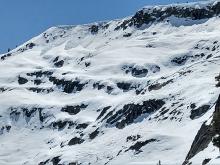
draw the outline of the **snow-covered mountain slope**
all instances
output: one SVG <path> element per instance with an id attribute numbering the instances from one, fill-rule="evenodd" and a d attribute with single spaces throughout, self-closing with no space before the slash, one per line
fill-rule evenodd
<path id="1" fill-rule="evenodd" d="M 120 20 L 76 26 L 65 26 L 53 27 L 12 51 L 0 56 L 0 165 L 37 164 L 92 165 L 149 164 L 156 165 L 159 161 L 163 164 L 220 164 L 219 150 L 220 144 L 218 135 L 220 131 L 220 102 L 219 93 L 220 79 L 220 17 L 220 1 L 207 2 L 151 7 L 145 7 L 134 15 Z"/>

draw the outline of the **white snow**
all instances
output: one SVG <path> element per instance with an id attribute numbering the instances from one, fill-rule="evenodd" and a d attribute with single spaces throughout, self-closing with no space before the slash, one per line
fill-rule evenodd
<path id="1" fill-rule="evenodd" d="M 98 33 L 93 35 L 89 30 L 90 25 L 68 26 L 53 27 L 42 34 L 32 39 L 12 52 L 12 56 L 0 61 L 0 87 L 8 89 L 0 94 L 0 126 L 11 125 L 10 132 L 4 130 L 0 138 L 0 165 L 37 164 L 57 156 L 61 156 L 60 163 L 67 164 L 71 162 L 78 162 L 83 164 L 102 165 L 108 162 L 113 165 L 124 164 L 156 164 L 160 159 L 163 164 L 180 164 L 184 161 L 196 134 L 203 122 L 210 119 L 214 110 L 214 105 L 220 92 L 216 85 L 215 77 L 219 74 L 220 56 L 220 48 L 210 52 L 204 47 L 214 47 L 213 42 L 220 41 L 220 18 L 214 18 L 197 22 L 192 24 L 187 20 L 171 17 L 170 23 L 164 22 L 152 25 L 148 28 L 140 30 L 132 27 L 125 30 L 113 31 L 119 21 L 111 21 L 108 29 L 100 29 Z M 112 106 L 108 112 L 114 109 L 119 110 L 126 104 L 133 103 L 140 103 L 150 99 L 164 99 L 166 103 L 163 107 L 167 108 L 168 112 L 162 115 L 160 110 L 142 117 L 134 123 L 127 126 L 123 129 L 118 129 L 113 126 L 106 126 L 105 122 L 95 121 L 99 114 L 98 110 L 108 106 Z M 79 80 L 87 83 L 82 91 L 69 94 L 62 92 L 62 87 L 53 85 L 46 77 L 42 77 L 43 83 L 37 86 L 32 82 L 33 78 L 25 74 L 40 70 L 52 71 L 54 77 L 67 80 Z M 17 122 L 10 117 L 10 107 L 43 107 L 45 113 L 49 116 L 44 124 L 39 121 L 38 112 L 27 122 L 22 112 Z M 61 130 L 54 129 L 49 126 L 52 122 L 60 120 L 81 123 L 89 123 L 88 127 L 81 132 L 75 129 L 65 128 Z M 140 142 L 150 139 L 157 139 L 158 141 L 147 144 L 141 148 L 142 152 L 136 155 L 133 150 L 124 151 L 136 142 L 126 142 L 127 136 L 141 134 Z M 212 163 L 220 163 L 218 150 L 211 145 L 192 159 L 193 163 L 200 164 L 205 156 L 212 159 Z M 193 120 L 189 118 L 191 111 L 189 107 L 194 102 L 198 107 L 207 104 L 213 107 L 202 116 Z M 138 68 L 146 67 L 149 71 L 146 77 L 135 77 L 130 73 L 126 74 L 121 68 L 126 65 L 133 65 Z M 138 85 L 146 91 L 144 94 L 136 95 L 135 90 L 123 91 L 117 88 L 116 82 L 129 82 Z M 78 105 L 83 103 L 89 105 L 84 110 L 73 116 L 59 110 L 66 105 Z M 175 57 L 191 56 L 201 54 L 207 55 L 211 53 L 212 57 L 208 59 L 204 57 L 189 58 L 184 64 L 179 65 L 171 62 Z M 72 137 L 80 136 L 82 132 L 85 142 L 72 146 L 66 145 Z M 157 90 L 148 91 L 149 84 L 165 82 L 169 80 L 173 82 Z M 99 90 L 92 87 L 96 81 L 113 87 L 113 91 L 108 93 L 106 88 Z M 27 89 L 31 87 L 50 88 L 55 90 L 49 93 L 36 93 Z M 37 46 L 20 53 L 18 49 L 33 41 Z M 59 56 L 59 60 L 64 60 L 64 66 L 59 68 L 54 66 L 53 60 Z M 89 139 L 89 134 L 99 127 L 101 133 L 93 140 Z M 28 83 L 19 86 L 18 81 L 19 75 L 28 79 Z M 159 66 L 160 70 L 155 72 L 149 68 Z M 127 32 L 132 32 L 131 37 L 122 37 Z M 170 113 L 176 110 L 181 113 L 177 114 Z M 193 49 L 198 44 L 201 49 Z M 203 6 L 195 3 L 196 8 Z M 90 63 L 90 66 L 86 67 L 85 62 Z M 145 47 L 150 44 L 153 47 Z M 151 34 L 156 31 L 156 35 Z M 47 34 L 47 39 L 43 36 Z M 65 146 L 61 147 L 62 142 Z"/>

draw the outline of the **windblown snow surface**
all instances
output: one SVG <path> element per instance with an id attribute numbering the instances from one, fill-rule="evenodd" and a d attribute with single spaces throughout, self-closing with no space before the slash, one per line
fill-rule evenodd
<path id="1" fill-rule="evenodd" d="M 68 165 L 100 165 L 143 164 L 156 165 L 160 160 L 162 164 L 170 165 L 174 164 L 179 165 L 184 162 L 197 133 L 204 121 L 210 122 L 215 108 L 215 104 L 220 92 L 216 85 L 220 70 L 220 19 L 217 15 L 202 19 L 182 18 L 172 15 L 165 20 L 151 21 L 151 23 L 143 23 L 140 27 L 132 25 L 120 29 L 120 25 L 131 17 L 107 22 L 90 24 L 86 25 L 53 27 L 8 53 L 1 55 L 0 66 L 0 165 L 61 164 Z M 220 164 L 219 148 L 210 143 L 207 147 L 203 149 L 190 158 L 189 163 L 196 164 L 206 163 L 211 164 Z M 181 8 L 199 9 L 216 2 L 207 3 L 197 3 L 191 4 L 171 5 Z M 164 10 L 170 6 L 159 6 L 155 7 L 146 7 L 141 11 L 154 10 Z"/>

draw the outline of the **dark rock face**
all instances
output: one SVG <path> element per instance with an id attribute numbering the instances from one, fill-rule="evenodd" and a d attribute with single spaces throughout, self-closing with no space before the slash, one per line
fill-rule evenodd
<path id="1" fill-rule="evenodd" d="M 8 90 L 7 88 L 1 87 L 0 89 L 0 93 L 1 91 L 2 93 Z"/>
<path id="2" fill-rule="evenodd" d="M 99 26 L 95 25 L 92 25 L 90 28 L 91 33 L 93 34 L 98 33 L 99 29 Z"/>
<path id="3" fill-rule="evenodd" d="M 81 123 L 83 124 L 78 124 L 76 127 L 76 129 L 83 129 L 87 128 L 89 124 L 85 123 Z"/>
<path id="4" fill-rule="evenodd" d="M 104 117 L 107 118 L 106 123 L 115 125 L 117 128 L 121 129 L 125 127 L 127 125 L 132 123 L 139 117 L 144 114 L 149 114 L 154 112 L 160 109 L 165 103 L 163 100 L 147 100 L 149 101 L 145 101 L 141 104 L 129 104 L 125 105 L 122 109 L 117 111 L 114 115 L 108 115 L 110 114 L 105 115 L 110 117 Z M 108 112 L 112 114 L 114 112 Z"/>
<path id="5" fill-rule="evenodd" d="M 94 139 L 99 133 L 98 127 L 95 131 L 90 134 L 89 133 L 89 137 L 90 139 Z"/>
<path id="6" fill-rule="evenodd" d="M 36 44 L 31 42 L 31 43 L 26 44 L 26 45 L 18 50 L 19 52 L 23 52 L 29 49 L 32 49 L 35 45 L 36 47 Z"/>
<path id="7" fill-rule="evenodd" d="M 59 32 L 55 34 L 53 33 L 49 33 L 47 32 L 43 33 L 43 37 L 46 43 L 49 43 L 60 38 L 62 38 L 67 35 L 64 34 L 66 34 L 66 30 L 68 30 L 68 28 L 66 27 L 59 27 L 60 31 Z"/>
<path id="8" fill-rule="evenodd" d="M 132 64 L 128 65 L 126 65 L 122 67 L 122 70 L 124 70 L 126 74 L 131 73 L 132 76 L 135 77 L 139 78 L 146 77 L 148 73 L 148 69 L 146 67 L 142 66 L 136 66 Z"/>
<path id="9" fill-rule="evenodd" d="M 204 159 L 204 162 L 203 160 L 202 165 L 205 165 L 209 163 L 211 159 Z"/>
<path id="10" fill-rule="evenodd" d="M 192 120 L 198 118 L 196 117 L 200 117 L 204 114 L 210 109 L 210 105 L 204 105 L 195 109 L 194 107 L 191 111 L 191 113 L 190 117 Z"/>
<path id="11" fill-rule="evenodd" d="M 186 55 L 185 55 L 181 57 L 176 57 L 171 60 L 172 63 L 179 65 L 184 65 L 186 62 L 190 57 Z"/>
<path id="12" fill-rule="evenodd" d="M 138 28 L 139 28 L 146 22 L 150 22 L 155 20 L 155 18 L 153 18 L 150 14 L 146 13 L 142 10 L 140 11 L 138 11 L 132 18 L 132 20 L 130 24 L 128 25 L 132 25 L 132 24 Z"/>
<path id="13" fill-rule="evenodd" d="M 34 43 L 28 43 L 26 46 L 26 48 L 27 48 L 31 49 L 35 46 L 37 45 Z"/>
<path id="14" fill-rule="evenodd" d="M 58 165 L 61 160 L 59 156 L 52 158 L 51 161 L 53 165 Z"/>
<path id="15" fill-rule="evenodd" d="M 99 120 L 102 116 L 103 118 L 104 114 L 108 111 L 107 110 L 111 108 L 111 106 L 109 106 L 104 108 L 103 108 L 101 112 L 97 118 L 96 120 Z"/>
<path id="16" fill-rule="evenodd" d="M 58 79 L 55 77 L 51 77 L 50 76 L 49 81 L 54 82 L 52 83 L 58 86 L 62 86 L 63 87 L 63 91 L 66 93 L 70 93 L 74 92 L 81 91 L 86 84 L 87 83 L 82 83 L 78 80 L 69 81 L 64 79 Z"/>
<path id="17" fill-rule="evenodd" d="M 212 121 L 211 120 L 211 124 L 207 125 L 204 122 L 197 134 L 188 153 L 184 162 L 183 165 L 190 164 L 190 159 L 200 152 L 201 151 L 207 148 L 210 143 L 212 142 L 216 147 L 220 148 L 220 127 L 220 95 L 216 103 Z"/>
<path id="18" fill-rule="evenodd" d="M 45 161 L 40 162 L 38 165 L 45 165 L 49 164 L 52 165 L 50 164 L 55 165 L 65 165 L 62 163 L 63 164 L 60 163 L 61 159 L 60 157 L 62 156 L 57 156 L 49 159 L 48 159 Z M 81 165 L 76 162 L 71 162 L 73 163 L 68 163 L 68 165 Z"/>
<path id="19" fill-rule="evenodd" d="M 14 121 L 18 121 L 18 120 L 20 117 L 22 113 L 24 118 L 25 117 L 27 123 L 32 119 L 30 118 L 37 116 L 35 115 L 39 115 L 39 119 L 42 123 L 47 116 L 42 112 L 44 109 L 40 107 L 11 107 L 9 108 L 10 114 L 10 118 Z"/>
<path id="20" fill-rule="evenodd" d="M 106 85 L 99 83 L 101 82 L 97 82 L 93 84 L 93 88 L 100 90 L 106 87 L 104 86 Z"/>
<path id="21" fill-rule="evenodd" d="M 127 33 L 122 36 L 124 37 L 129 37 L 133 34 L 131 33 Z"/>
<path id="22" fill-rule="evenodd" d="M 189 153 L 188 153 L 184 163 L 182 164 L 184 165 L 188 164 L 190 159 L 193 157 L 198 153 L 208 147 L 208 146 L 212 139 L 213 134 L 212 131 L 211 126 L 207 125 L 204 123 L 201 127 L 196 136 L 190 149 Z"/>
<path id="23" fill-rule="evenodd" d="M 51 88 L 40 88 L 36 87 L 32 87 L 30 88 L 26 88 L 29 90 L 33 92 L 40 93 L 49 93 L 55 91 Z"/>
<path id="24" fill-rule="evenodd" d="M 136 68 L 132 69 L 132 76 L 137 77 L 145 77 L 147 75 L 148 71 L 148 70 L 144 68 L 142 69 L 141 69 Z"/>
<path id="25" fill-rule="evenodd" d="M 210 54 L 205 58 L 208 59 L 212 57 L 212 54 Z"/>
<path id="26" fill-rule="evenodd" d="M 37 71 L 32 73 L 27 73 L 27 76 L 32 76 L 30 77 L 35 76 L 37 79 L 38 77 L 47 76 L 48 77 L 52 75 L 54 73 L 50 71 Z"/>
<path id="27" fill-rule="evenodd" d="M 47 161 L 41 162 L 37 165 L 45 165 L 51 160 L 49 159 L 45 160 Z"/>
<path id="28" fill-rule="evenodd" d="M 195 55 L 198 57 L 200 56 L 201 57 L 206 56 L 204 55 L 208 52 L 205 51 L 214 52 L 219 51 L 219 49 L 220 45 L 219 45 L 218 41 L 211 42 L 209 41 L 200 40 L 194 47 L 195 50 L 201 50 L 204 52 L 200 54 Z M 213 55 L 212 53 L 211 53 L 207 55 L 206 58 L 207 59 L 211 58 Z"/>
<path id="29" fill-rule="evenodd" d="M 69 147 L 70 146 L 83 143 L 85 141 L 83 139 L 76 137 L 72 138 L 68 143 Z"/>
<path id="30" fill-rule="evenodd" d="M 4 60 L 12 55 L 12 53 L 8 53 L 6 54 L 2 56 L 1 55 L 1 60 Z"/>
<path id="31" fill-rule="evenodd" d="M 15 108 L 10 108 L 11 113 L 10 111 L 10 117 L 12 120 L 13 121 L 18 121 L 19 117 L 20 119 L 21 112 L 17 111 L 17 109 Z"/>
<path id="32" fill-rule="evenodd" d="M 148 139 L 150 140 L 143 141 L 139 141 L 137 142 L 133 145 L 129 147 L 130 148 L 126 150 L 126 152 L 130 150 L 135 150 L 137 155 L 139 153 L 143 151 L 139 150 L 144 146 L 148 144 L 153 142 L 157 142 L 159 140 L 155 139 Z"/>
<path id="33" fill-rule="evenodd" d="M 57 67 L 62 67 L 64 65 L 64 61 L 62 60 L 59 61 L 53 64 Z"/>
<path id="34" fill-rule="evenodd" d="M 61 66 L 62 68 L 64 64 L 64 60 L 59 60 L 59 62 L 57 58 L 57 61 L 55 58 L 54 62 L 54 66 L 60 68 Z"/>
<path id="35" fill-rule="evenodd" d="M 124 82 L 120 82 L 116 84 L 118 85 L 117 86 L 118 88 L 123 90 L 124 91 L 128 91 L 130 89 L 131 85 L 132 84 Z"/>
<path id="36" fill-rule="evenodd" d="M 187 62 L 190 61 L 188 62 L 192 62 L 196 60 L 204 57 L 205 57 L 205 55 L 207 59 L 208 55 L 206 56 L 206 54 L 202 53 L 198 53 L 200 54 L 189 55 L 185 55 L 178 57 L 174 57 L 171 61 L 172 64 L 177 65 L 183 65 Z"/>
<path id="37" fill-rule="evenodd" d="M 11 128 L 11 126 L 10 125 L 6 125 L 5 127 L 8 132 Z"/>
<path id="38" fill-rule="evenodd" d="M 136 141 L 140 138 L 142 137 L 139 135 L 134 135 L 132 136 L 128 136 L 126 140 L 126 142 L 131 141 Z"/>
<path id="39" fill-rule="evenodd" d="M 11 127 L 11 125 L 4 125 L 6 126 L 2 126 L 0 129 L 0 135 L 2 135 L 5 131 L 8 132 L 10 131 Z"/>
<path id="40" fill-rule="evenodd" d="M 72 162 L 67 165 L 80 165 L 80 164 L 76 162 Z"/>
<path id="41" fill-rule="evenodd" d="M 54 66 L 55 66 L 59 68 L 63 66 L 64 64 L 64 60 L 59 60 L 59 56 L 58 56 L 53 60 Z"/>
<path id="42" fill-rule="evenodd" d="M 43 108 L 39 108 L 39 118 L 42 124 L 43 121 L 44 123 L 44 120 L 48 117 L 42 112 L 43 110 Z"/>
<path id="43" fill-rule="evenodd" d="M 34 82 L 35 85 L 39 85 L 43 82 L 39 79 L 35 79 Z"/>
<path id="44" fill-rule="evenodd" d="M 215 111 L 213 117 L 212 126 L 214 137 L 212 143 L 213 141 L 213 145 L 217 146 L 220 150 L 220 95 L 216 104 Z"/>
<path id="45" fill-rule="evenodd" d="M 92 64 L 89 62 L 85 62 L 85 66 L 88 67 Z"/>
<path id="46" fill-rule="evenodd" d="M 220 2 L 213 4 L 208 5 L 206 8 L 201 8 L 199 9 L 188 6 L 170 6 L 165 9 L 166 10 L 156 9 L 143 9 L 139 11 L 131 18 L 124 21 L 118 25 L 115 29 L 116 30 L 122 29 L 124 30 L 131 26 L 136 26 L 134 27 L 140 28 L 143 24 L 147 24 L 155 22 L 163 21 L 167 19 L 168 17 L 173 16 L 177 17 L 178 18 L 188 18 L 193 20 L 197 20 L 206 19 L 213 17 L 220 14 Z"/>
<path id="47" fill-rule="evenodd" d="M 34 113 L 39 109 L 35 108 L 30 108 L 32 109 L 25 108 L 21 108 L 24 113 L 26 117 L 30 117 L 34 115 Z"/>
<path id="48" fill-rule="evenodd" d="M 154 19 L 150 14 L 146 13 L 145 14 L 143 10 L 140 10 L 142 11 L 138 11 L 131 19 L 126 20 L 116 27 L 115 30 L 123 29 L 124 30 L 128 28 L 126 27 L 133 26 L 137 26 L 135 27 L 140 28 L 143 24 L 147 24 L 153 21 L 155 21 L 155 17 Z"/>
<path id="49" fill-rule="evenodd" d="M 114 88 L 111 86 L 107 86 L 107 93 L 110 94 L 113 90 Z"/>
<path id="50" fill-rule="evenodd" d="M 18 79 L 18 83 L 21 85 L 25 84 L 29 81 L 27 79 L 19 76 Z"/>
<path id="51" fill-rule="evenodd" d="M 70 114 L 71 115 L 75 115 L 81 111 L 81 109 L 85 109 L 88 105 L 82 104 L 81 105 L 71 106 L 67 106 L 62 108 L 61 110 L 62 112 L 66 112 Z"/>
<path id="52" fill-rule="evenodd" d="M 167 85 L 174 82 L 173 81 L 172 79 L 170 80 L 169 80 L 165 82 L 161 83 L 151 84 L 148 88 L 149 91 L 158 90 Z"/>
<path id="53" fill-rule="evenodd" d="M 53 62 L 57 62 L 59 60 L 59 56 L 57 56 L 53 61 Z"/>
<path id="54" fill-rule="evenodd" d="M 60 121 L 53 122 L 51 125 L 54 129 L 58 129 L 59 130 L 64 129 L 68 124 L 68 128 L 70 128 L 76 124 L 71 121 L 64 121 L 58 120 Z"/>
<path id="55" fill-rule="evenodd" d="M 130 90 L 138 88 L 139 85 L 133 84 L 129 82 L 120 82 L 116 83 L 117 87 L 122 90 L 124 91 L 122 92 L 128 92 Z"/>
<path id="56" fill-rule="evenodd" d="M 96 89 L 101 90 L 101 89 L 105 90 L 105 93 L 106 91 L 109 95 L 113 90 L 114 88 L 111 86 L 106 85 L 101 82 L 96 82 L 93 84 L 93 88 Z"/>

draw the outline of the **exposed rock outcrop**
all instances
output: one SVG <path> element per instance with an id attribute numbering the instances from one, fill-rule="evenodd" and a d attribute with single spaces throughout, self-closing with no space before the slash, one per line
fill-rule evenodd
<path id="1" fill-rule="evenodd" d="M 192 144 L 190 151 L 189 151 L 183 164 L 183 165 L 187 165 L 190 164 L 190 159 L 192 158 L 201 151 L 202 151 L 207 148 L 210 143 L 212 142 L 214 146 L 218 147 L 220 149 L 220 110 L 220 95 L 215 106 L 215 110 L 213 114 L 213 118 L 210 124 L 208 126 L 205 121 L 205 124 L 204 122 L 197 134 Z"/>
<path id="2" fill-rule="evenodd" d="M 105 118 L 107 118 L 106 122 L 109 124 L 113 124 L 114 125 L 118 128 L 121 129 L 125 127 L 127 125 L 132 123 L 139 117 L 145 114 L 149 114 L 154 112 L 160 109 L 165 103 L 163 100 L 147 100 L 149 101 L 145 101 L 141 104 L 130 104 L 124 105 L 122 109 L 118 110 L 114 115 L 108 115 L 113 113 L 111 111 L 107 114 Z M 108 117 L 109 116 L 111 117 Z"/>
<path id="3" fill-rule="evenodd" d="M 115 28 L 115 30 L 124 29 L 124 30 L 131 26 L 135 26 L 135 27 L 139 28 L 144 24 L 148 24 L 150 23 L 162 21 L 172 16 L 179 18 L 189 18 L 193 20 L 197 20 L 206 19 L 213 17 L 220 14 L 220 2 L 216 2 L 218 3 L 210 4 L 206 7 L 197 8 L 190 6 L 177 6 L 179 5 L 173 6 L 169 6 L 165 8 L 161 9 L 160 7 L 152 9 L 153 8 L 145 8 L 137 12 L 132 18 L 124 20 L 124 21 Z"/>

